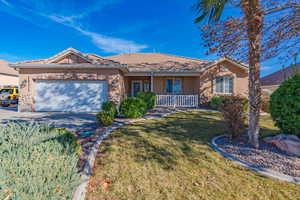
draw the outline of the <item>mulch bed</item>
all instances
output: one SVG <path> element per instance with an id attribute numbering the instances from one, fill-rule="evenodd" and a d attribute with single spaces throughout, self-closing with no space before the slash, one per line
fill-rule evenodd
<path id="1" fill-rule="evenodd" d="M 238 140 L 233 141 L 226 137 L 221 137 L 215 141 L 219 148 L 225 152 L 230 154 L 239 159 L 258 167 L 264 168 L 282 173 L 283 174 L 295 177 L 300 177 L 300 157 L 286 153 L 279 149 L 275 146 L 267 144 L 261 140 L 259 149 L 254 148 L 247 142 L 247 138 L 242 138 Z"/>

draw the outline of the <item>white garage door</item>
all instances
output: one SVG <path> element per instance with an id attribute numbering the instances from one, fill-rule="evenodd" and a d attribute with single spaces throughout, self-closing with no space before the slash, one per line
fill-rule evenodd
<path id="1" fill-rule="evenodd" d="M 40 111 L 66 112 L 100 112 L 102 102 L 107 101 L 108 87 L 107 82 L 103 81 L 37 81 L 36 84 L 35 111 Z"/>

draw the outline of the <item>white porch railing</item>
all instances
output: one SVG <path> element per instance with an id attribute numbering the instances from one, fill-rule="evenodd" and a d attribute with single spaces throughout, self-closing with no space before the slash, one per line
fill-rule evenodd
<path id="1" fill-rule="evenodd" d="M 156 106 L 165 107 L 197 107 L 198 105 L 198 95 L 156 95 Z"/>

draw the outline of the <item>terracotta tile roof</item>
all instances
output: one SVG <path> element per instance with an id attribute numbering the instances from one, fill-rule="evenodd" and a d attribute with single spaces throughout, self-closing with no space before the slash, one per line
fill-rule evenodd
<path id="1" fill-rule="evenodd" d="M 280 70 L 264 77 L 260 79 L 261 83 L 262 86 L 275 85 L 280 85 L 285 79 L 293 74 L 293 67 L 291 66 L 281 70 Z M 297 68 L 300 73 L 300 63 L 297 63 Z"/>
<path id="2" fill-rule="evenodd" d="M 11 75 L 18 76 L 18 72 L 12 68 L 10 66 L 9 68 L 9 63 L 3 60 L 0 60 L 0 74 L 6 74 Z"/>
<path id="3" fill-rule="evenodd" d="M 104 57 L 111 60 L 112 60 L 128 65 L 130 71 L 134 72 L 141 71 L 143 72 L 148 71 L 158 71 L 179 72 L 183 72 L 200 71 L 208 65 L 212 63 L 211 62 L 203 60 L 178 56 L 159 53 L 136 53 L 134 54 L 125 54 L 114 56 Z"/>

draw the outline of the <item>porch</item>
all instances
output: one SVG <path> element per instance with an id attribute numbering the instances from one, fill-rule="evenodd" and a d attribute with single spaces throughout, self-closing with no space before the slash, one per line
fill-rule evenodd
<path id="1" fill-rule="evenodd" d="M 165 76 L 159 75 L 153 76 L 155 75 L 145 76 L 129 76 L 125 77 L 125 85 L 127 96 L 132 97 L 136 96 L 138 92 L 144 92 L 151 91 L 156 94 L 156 107 L 198 107 L 199 103 L 199 84 L 200 78 L 198 73 L 197 76 Z"/>

